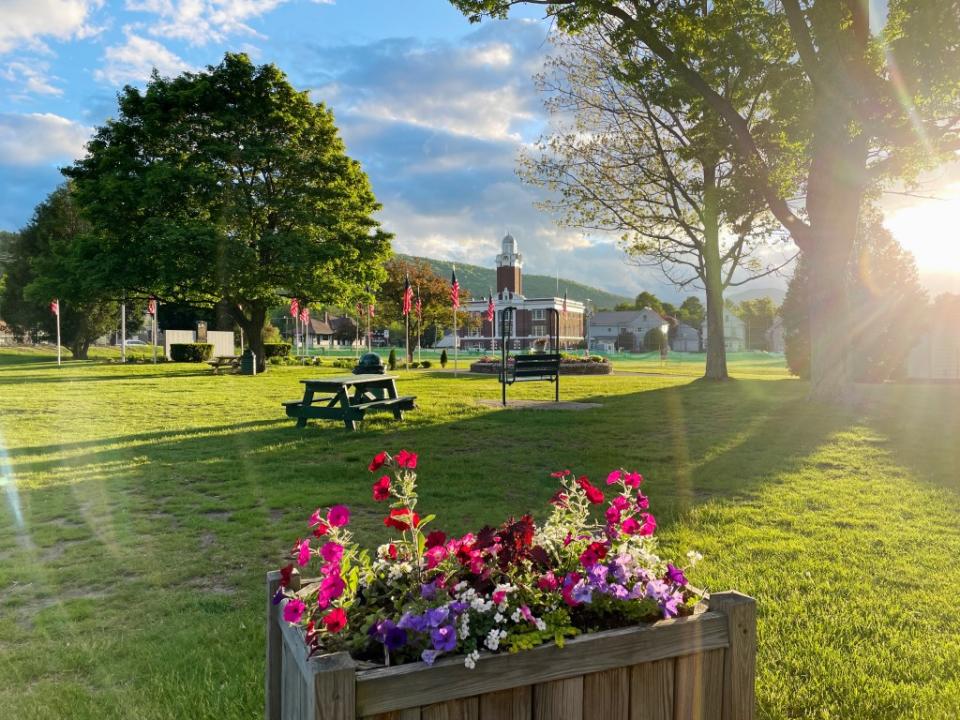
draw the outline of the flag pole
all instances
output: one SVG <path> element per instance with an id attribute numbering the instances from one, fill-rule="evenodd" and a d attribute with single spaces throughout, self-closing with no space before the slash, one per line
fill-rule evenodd
<path id="1" fill-rule="evenodd" d="M 155 303 L 154 309 L 152 327 L 153 358 L 153 363 L 157 364 L 157 323 L 158 307 L 159 303 Z"/>
<path id="2" fill-rule="evenodd" d="M 126 363 L 126 323 L 125 300 L 125 294 L 124 292 L 121 307 L 121 340 L 120 344 L 121 350 L 121 362 Z"/>
<path id="3" fill-rule="evenodd" d="M 57 298 L 56 303 L 56 321 L 57 343 L 57 355 L 58 367 L 60 367 L 62 362 L 61 340 L 60 311 L 59 301 Z"/>

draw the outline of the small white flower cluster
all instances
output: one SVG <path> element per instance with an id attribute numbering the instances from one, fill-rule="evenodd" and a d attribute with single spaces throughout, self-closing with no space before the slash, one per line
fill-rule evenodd
<path id="1" fill-rule="evenodd" d="M 688 560 L 691 567 L 703 559 L 703 555 L 699 552 L 694 550 L 691 550 L 687 552 L 686 556 Z"/>
<path id="2" fill-rule="evenodd" d="M 496 651 L 497 650 L 502 639 L 506 638 L 507 635 L 506 631 L 494 628 L 490 630 L 485 639 L 485 646 L 492 651 Z"/>
<path id="3" fill-rule="evenodd" d="M 388 577 L 389 581 L 397 581 L 405 577 L 407 577 L 413 572 L 413 564 L 405 560 L 405 562 L 391 564 L 389 568 Z"/>
<path id="4" fill-rule="evenodd" d="M 467 669 L 474 669 L 476 665 L 476 662 L 479 658 L 479 652 L 475 650 L 465 656 L 464 664 Z"/>

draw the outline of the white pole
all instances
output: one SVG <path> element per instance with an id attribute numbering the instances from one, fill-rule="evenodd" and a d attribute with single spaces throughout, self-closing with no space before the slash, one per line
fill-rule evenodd
<path id="1" fill-rule="evenodd" d="M 125 300 L 125 292 L 121 306 L 121 362 L 126 363 L 126 323 Z"/>
<path id="2" fill-rule="evenodd" d="M 455 359 L 454 370 L 455 377 L 457 377 L 458 369 L 458 349 L 459 345 L 457 327 L 457 308 L 453 307 L 453 331 L 454 353 Z"/>

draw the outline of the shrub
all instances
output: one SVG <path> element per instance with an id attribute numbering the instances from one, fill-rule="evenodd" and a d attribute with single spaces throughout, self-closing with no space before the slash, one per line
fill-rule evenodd
<path id="1" fill-rule="evenodd" d="M 413 361 L 408 364 L 408 368 L 415 369 L 419 367 L 420 367 L 420 363 L 416 361 Z"/>
<path id="2" fill-rule="evenodd" d="M 282 364 L 283 362 L 283 358 L 277 357 L 271 357 L 266 361 L 270 363 L 269 364 L 277 366 Z"/>
<path id="3" fill-rule="evenodd" d="M 289 343 L 277 342 L 264 343 L 264 350 L 265 358 L 268 359 L 275 357 L 285 357 L 289 356 L 292 347 Z"/>
<path id="4" fill-rule="evenodd" d="M 323 364 L 323 359 L 319 357 L 315 357 L 312 361 L 314 366 L 322 366 Z"/>
<path id="5" fill-rule="evenodd" d="M 206 343 L 186 343 L 182 344 L 171 344 L 170 349 L 170 355 L 173 362 L 189 362 L 196 363 L 206 361 L 212 356 L 213 350 L 213 345 Z"/>
<path id="6" fill-rule="evenodd" d="M 420 366 L 425 369 L 430 368 L 432 364 L 430 360 L 425 360 L 420 363 Z"/>
<path id="7" fill-rule="evenodd" d="M 440 359 L 440 363 L 442 368 L 445 368 L 448 362 L 448 358 L 446 350 L 444 349 L 441 354 Z"/>
<path id="8" fill-rule="evenodd" d="M 396 353 L 395 349 L 391 348 L 388 358 L 388 366 L 390 370 L 395 370 L 397 366 L 397 360 Z"/>
<path id="9" fill-rule="evenodd" d="M 656 351 L 660 351 L 666 343 L 666 338 L 663 332 L 658 328 L 653 328 L 644 335 L 644 349 L 649 352 Z"/>

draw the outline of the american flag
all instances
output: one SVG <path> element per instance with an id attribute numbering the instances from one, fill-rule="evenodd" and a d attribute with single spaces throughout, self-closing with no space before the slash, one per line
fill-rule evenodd
<path id="1" fill-rule="evenodd" d="M 405 281 L 402 304 L 402 313 L 404 316 L 408 316 L 411 310 L 413 298 L 413 289 L 409 281 L 409 277 L 405 276 Z"/>
<path id="2" fill-rule="evenodd" d="M 419 285 L 417 289 L 415 312 L 418 319 L 422 321 L 422 301 L 419 292 Z"/>
<path id="3" fill-rule="evenodd" d="M 58 299 L 53 299 L 50 304 L 50 310 L 54 315 L 59 316 L 60 312 Z"/>
<path id="4" fill-rule="evenodd" d="M 356 307 L 356 309 L 358 317 L 363 315 L 363 305 L 361 302 L 357 302 Z"/>
<path id="5" fill-rule="evenodd" d="M 299 302 L 297 298 L 293 298 L 290 303 L 290 307 L 289 311 L 292 318 L 298 318 L 300 314 L 300 309 Z"/>
<path id="6" fill-rule="evenodd" d="M 375 306 L 373 302 L 371 302 L 368 306 L 368 314 L 370 318 L 376 317 L 375 316 Z"/>
<path id="7" fill-rule="evenodd" d="M 567 298 L 567 292 L 565 288 L 563 299 L 562 310 L 562 314 L 566 317 L 568 313 Z"/>
<path id="8" fill-rule="evenodd" d="M 486 317 L 487 321 L 493 323 L 495 316 L 495 308 L 491 292 L 488 297 L 488 303 L 486 311 Z"/>
<path id="9" fill-rule="evenodd" d="M 309 322 L 310 318 L 310 310 L 308 305 L 304 304 L 300 309 L 300 314 L 299 312 L 300 320 L 304 323 Z"/>
<path id="10" fill-rule="evenodd" d="M 156 316 L 157 308 L 157 303 L 155 298 L 152 297 L 148 300 L 147 311 L 151 316 Z"/>
<path id="11" fill-rule="evenodd" d="M 454 311 L 458 309 L 460 305 L 460 286 L 456 277 L 455 266 L 452 271 L 451 284 L 451 300 Z"/>

